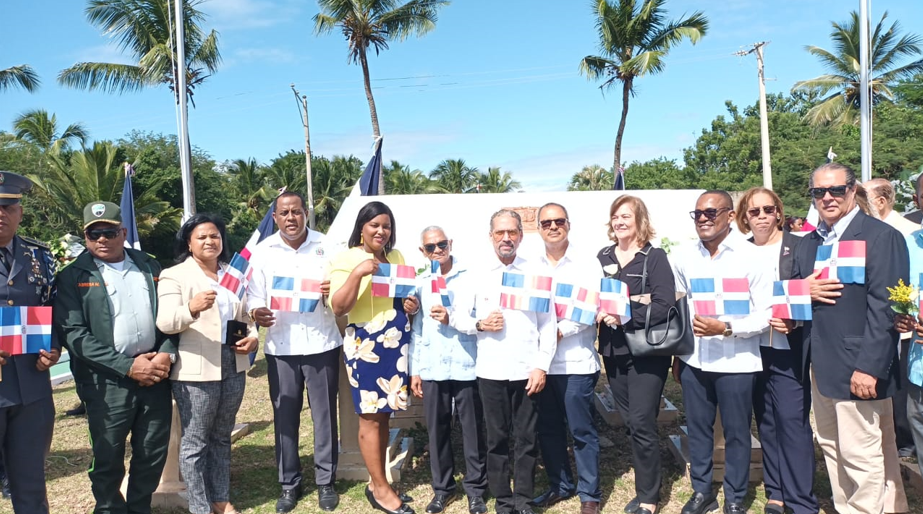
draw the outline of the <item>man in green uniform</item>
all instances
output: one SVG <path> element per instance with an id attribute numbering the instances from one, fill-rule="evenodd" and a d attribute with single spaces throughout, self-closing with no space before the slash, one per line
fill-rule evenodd
<path id="1" fill-rule="evenodd" d="M 12 355 L 0 349 L 0 448 L 8 477 L 14 512 L 18 514 L 47 514 L 49 510 L 46 491 L 44 467 L 45 457 L 49 451 L 53 432 L 55 412 L 48 370 L 60 357 L 60 345 L 53 341 L 50 352 L 43 350 L 37 354 Z M 18 174 L 0 170 L 0 307 L 38 306 L 50 305 L 54 289 L 54 258 L 43 243 L 16 235 L 23 216 L 23 209 L 20 203 L 23 194 L 31 190 L 33 182 Z"/>
<path id="2" fill-rule="evenodd" d="M 157 282 L 161 268 L 155 260 L 142 252 L 124 247 L 126 229 L 122 227 L 119 206 L 109 202 L 92 202 L 84 208 L 84 230 L 87 250 L 59 273 L 54 315 L 56 333 L 72 355 L 70 362 L 78 396 L 85 403 L 94 457 L 89 474 L 96 503 L 95 514 L 147 514 L 151 512 L 151 498 L 158 485 L 166 459 L 172 415 L 171 391 L 168 376 L 176 351 L 176 342 L 156 329 Z M 132 451 L 126 497 L 121 496 L 120 486 L 125 474 L 124 459 L 126 440 L 130 432 Z"/>

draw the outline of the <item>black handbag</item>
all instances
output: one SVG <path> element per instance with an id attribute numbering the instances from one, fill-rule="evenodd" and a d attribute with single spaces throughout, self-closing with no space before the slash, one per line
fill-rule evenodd
<path id="1" fill-rule="evenodd" d="M 624 330 L 627 345 L 633 357 L 673 356 L 680 355 L 689 355 L 693 353 L 695 341 L 689 318 L 689 313 L 686 294 L 682 294 L 676 300 L 674 305 L 670 307 L 665 322 L 651 326 L 651 304 L 648 305 L 643 329 L 629 331 Z M 641 280 L 642 284 L 641 296 L 645 294 L 648 274 L 647 269 L 648 254 L 645 255 Z"/>

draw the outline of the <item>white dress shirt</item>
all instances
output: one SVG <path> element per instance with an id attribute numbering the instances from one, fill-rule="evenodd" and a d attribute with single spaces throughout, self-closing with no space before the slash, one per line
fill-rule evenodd
<path id="1" fill-rule="evenodd" d="M 559 342 L 547 374 L 554 375 L 591 374 L 600 371 L 599 355 L 595 347 L 597 335 L 596 325 L 585 325 L 563 318 L 557 318 L 557 329 L 563 336 Z M 549 268 L 548 273 L 554 278 L 553 293 L 557 283 L 564 283 L 594 291 L 598 291 L 603 274 L 599 260 L 595 258 L 581 259 L 572 245 L 568 244 L 565 254 L 556 264 L 552 265 L 546 254 L 542 254 L 539 260 Z"/>
<path id="2" fill-rule="evenodd" d="M 540 369 L 547 372 L 555 353 L 557 330 L 554 312 L 544 313 L 506 309 L 501 309 L 504 321 L 503 329 L 497 332 L 476 331 L 476 322 L 485 319 L 495 310 L 499 310 L 501 285 L 503 271 L 532 275 L 548 275 L 548 268 L 540 264 L 532 264 L 517 256 L 510 265 L 505 265 L 494 256 L 491 264 L 486 264 L 481 270 L 472 272 L 472 279 L 465 282 L 470 285 L 457 293 L 450 317 L 450 324 L 460 332 L 478 335 L 476 371 L 477 377 L 493 380 L 527 380 L 532 369 Z"/>
<path id="3" fill-rule="evenodd" d="M 750 286 L 750 313 L 745 316 L 731 316 L 725 315 L 717 317 L 720 321 L 731 323 L 733 334 L 729 337 L 719 336 L 695 337 L 695 348 L 693 354 L 679 357 L 689 365 L 708 372 L 737 373 L 758 372 L 762 370 L 762 362 L 759 348 L 762 334 L 767 332 L 771 315 L 772 284 L 773 278 L 766 266 L 753 265 L 764 260 L 749 242 L 732 234 L 721 243 L 714 259 L 700 240 L 677 250 L 671 257 L 676 283 L 676 291 L 688 294 L 690 278 L 747 278 Z M 689 297 L 690 316 L 695 316 L 693 297 Z"/>
<path id="4" fill-rule="evenodd" d="M 780 255 L 782 243 L 781 237 L 778 242 L 761 246 L 755 246 L 756 252 L 760 254 L 764 260 L 766 268 L 774 281 L 781 280 L 780 275 Z M 760 335 L 760 346 L 769 347 L 780 350 L 791 350 L 788 340 L 788 336 L 771 327 L 768 331 Z"/>
<path id="5" fill-rule="evenodd" d="M 250 309 L 269 307 L 269 286 L 273 276 L 315 277 L 321 280 L 327 273 L 329 252 L 325 250 L 323 234 L 309 229 L 307 238 L 297 250 L 288 245 L 277 232 L 264 240 L 257 246 L 250 261 L 253 273 L 248 290 L 248 305 Z M 321 301 L 313 312 L 307 313 L 274 311 L 275 324 L 267 329 L 264 348 L 265 354 L 280 356 L 317 354 L 337 348 L 343 344 L 334 313 Z"/>

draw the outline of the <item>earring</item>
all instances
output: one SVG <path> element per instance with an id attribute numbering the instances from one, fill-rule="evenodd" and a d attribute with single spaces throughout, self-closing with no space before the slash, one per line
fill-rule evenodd
<path id="1" fill-rule="evenodd" d="M 360 245 L 364 245 L 364 237 L 361 233 L 360 236 Z"/>

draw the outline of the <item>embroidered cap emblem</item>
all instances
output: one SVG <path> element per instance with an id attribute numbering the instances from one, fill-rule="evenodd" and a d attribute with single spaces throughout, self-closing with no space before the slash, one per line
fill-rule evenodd
<path id="1" fill-rule="evenodd" d="M 101 203 L 97 203 L 99 204 L 94 204 L 91 208 L 92 214 L 97 217 L 98 217 L 102 216 L 105 212 L 105 205 Z"/>

